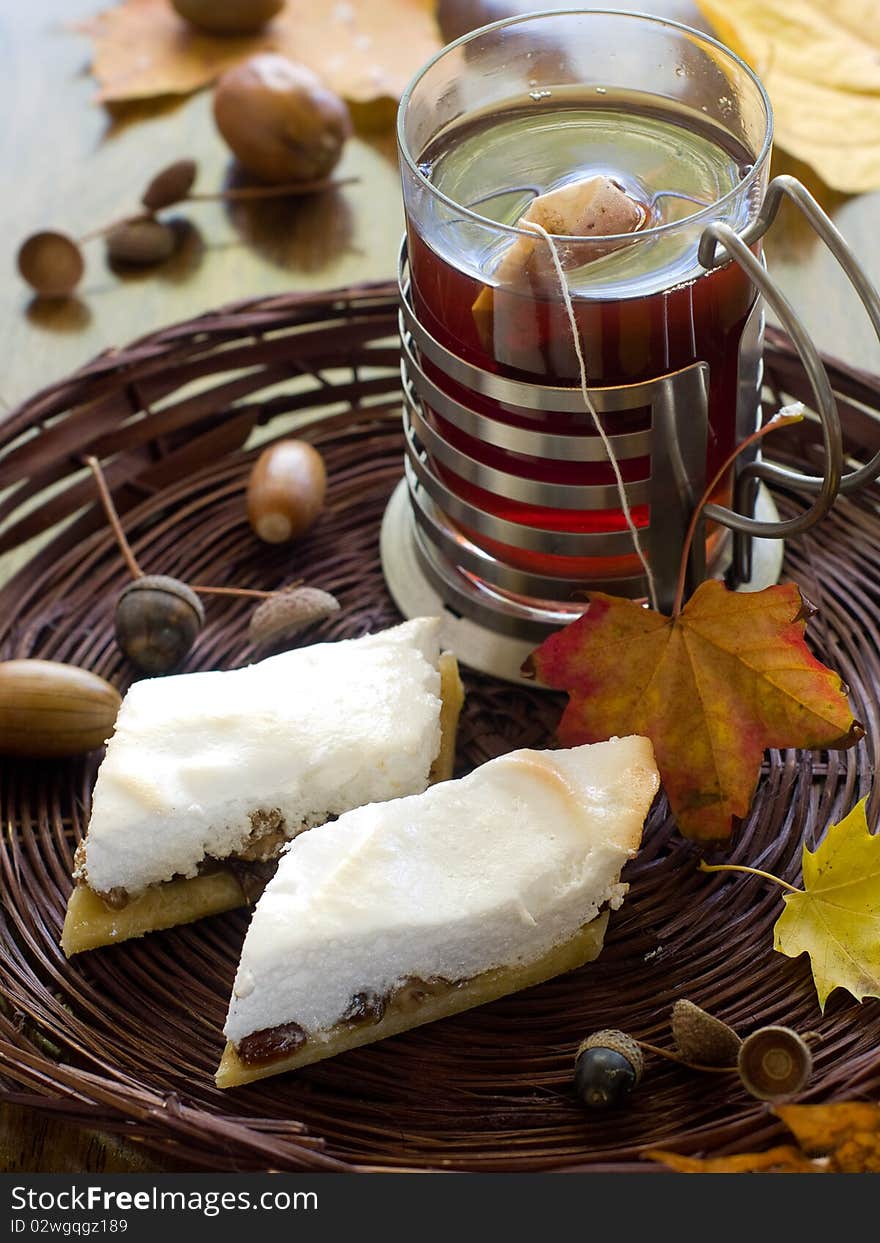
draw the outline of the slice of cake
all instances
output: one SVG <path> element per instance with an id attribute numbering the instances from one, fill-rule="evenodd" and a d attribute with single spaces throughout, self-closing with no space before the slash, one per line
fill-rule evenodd
<path id="1" fill-rule="evenodd" d="M 620 905 L 626 890 L 619 871 L 639 846 L 643 822 L 660 783 L 649 739 L 635 736 L 556 752 L 522 750 L 484 764 L 467 777 L 436 786 L 421 794 L 360 808 L 291 843 L 257 905 L 243 946 L 225 1030 L 228 1042 L 217 1075 L 217 1086 L 229 1087 L 302 1066 L 533 985 L 594 958 L 601 949 L 608 911 Z"/>
<path id="2" fill-rule="evenodd" d="M 136 682 L 125 696 L 97 778 L 87 835 L 77 850 L 75 880 L 62 933 L 62 948 L 69 955 L 224 911 L 254 899 L 275 867 L 283 845 L 300 832 L 360 805 L 424 791 L 430 782 L 450 778 L 462 691 L 454 656 L 439 652 L 439 619 L 421 618 L 364 638 L 303 647 L 238 670 L 186 674 Z"/>

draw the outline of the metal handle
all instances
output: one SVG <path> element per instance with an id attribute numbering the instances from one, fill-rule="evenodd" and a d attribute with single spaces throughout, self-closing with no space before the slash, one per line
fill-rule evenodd
<path id="1" fill-rule="evenodd" d="M 766 538 L 780 538 L 801 533 L 813 525 L 827 513 L 839 492 L 843 468 L 842 436 L 836 402 L 830 381 L 817 349 L 787 298 L 782 294 L 750 247 L 764 234 L 777 213 L 783 194 L 790 192 L 789 178 L 778 178 L 771 183 L 758 217 L 741 236 L 726 224 L 716 222 L 706 228 L 700 241 L 699 260 L 708 270 L 731 260 L 738 263 L 775 312 L 791 338 L 810 381 L 821 426 L 826 468 L 821 479 L 814 479 L 817 493 L 815 500 L 804 512 L 784 522 L 766 522 L 715 504 L 706 505 L 702 514 L 706 520 L 715 521 L 745 535 Z M 740 477 L 762 477 L 789 484 L 797 483 L 798 473 L 762 462 L 745 467 Z"/>
<path id="2" fill-rule="evenodd" d="M 795 178 L 785 175 L 771 180 L 758 217 L 739 236 L 723 224 L 713 224 L 704 231 L 699 250 L 700 261 L 708 270 L 733 259 L 741 265 L 776 313 L 796 347 L 816 397 L 816 410 L 821 421 L 826 457 L 825 473 L 820 479 L 764 460 L 751 463 L 741 471 L 738 481 L 738 500 L 748 495 L 759 479 L 794 487 L 818 495 L 811 508 L 785 523 L 760 523 L 743 514 L 714 505 L 705 506 L 704 517 L 731 527 L 738 533 L 774 539 L 802 532 L 823 516 L 839 493 L 851 493 L 880 477 L 880 452 L 860 468 L 843 475 L 841 435 L 835 398 L 819 355 L 790 304 L 775 286 L 749 247 L 761 238 L 774 221 L 785 196 L 793 202 L 841 266 L 856 291 L 880 340 L 880 296 L 837 228 L 805 187 Z"/>

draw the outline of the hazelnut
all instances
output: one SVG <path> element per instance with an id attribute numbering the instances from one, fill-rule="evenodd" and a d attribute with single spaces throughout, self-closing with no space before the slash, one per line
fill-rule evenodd
<path id="1" fill-rule="evenodd" d="M 344 101 L 323 85 L 309 69 L 274 53 L 258 54 L 228 70 L 219 81 L 214 94 L 214 116 L 219 131 L 244 168 L 265 181 L 277 183 L 319 180 L 327 176 L 336 165 L 352 129 L 349 113 Z"/>

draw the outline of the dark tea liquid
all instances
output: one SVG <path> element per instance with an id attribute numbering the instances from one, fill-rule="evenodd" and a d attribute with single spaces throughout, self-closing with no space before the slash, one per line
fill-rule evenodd
<path id="1" fill-rule="evenodd" d="M 678 225 L 581 266 L 566 263 L 566 274 L 590 386 L 621 385 L 651 379 L 701 360 L 710 364 L 707 478 L 711 478 L 735 444 L 739 344 L 755 295 L 750 282 L 735 264 L 707 273 L 697 264 L 698 237 L 708 218 L 689 226 L 682 221 L 735 189 L 750 166 L 748 153 L 694 114 L 645 107 L 638 99 L 567 99 L 562 91 L 557 105 L 499 111 L 447 129 L 421 154 L 420 170 L 444 196 L 499 224 L 515 225 L 534 195 L 597 173 L 609 175 L 649 210 L 649 227 Z M 420 321 L 444 346 L 480 368 L 514 379 L 557 385 L 578 384 L 579 374 L 570 325 L 560 291 L 550 286 L 545 297 L 497 286 L 492 274 L 515 235 L 447 215 L 432 224 L 429 216 L 421 234 L 410 223 L 408 239 L 413 298 Z M 622 510 L 584 511 L 530 506 L 478 488 L 435 460 L 432 467 L 458 496 L 501 518 L 557 531 L 592 533 L 627 529 Z M 451 444 L 485 464 L 524 478 L 575 485 L 614 483 L 611 463 L 560 462 L 527 457 L 476 441 L 430 411 L 428 416 Z M 559 558 L 500 546 L 465 528 L 469 539 L 508 563 L 538 573 L 607 577 L 639 574 L 636 555 L 613 558 Z M 506 407 L 463 389 L 426 363 L 431 378 L 452 396 L 502 423 L 559 434 L 596 435 L 590 414 L 539 413 Z M 648 409 L 601 416 L 609 435 L 648 427 Z M 648 460 L 620 462 L 625 481 L 648 476 Z M 637 526 L 646 527 L 651 519 L 646 505 L 631 510 Z M 723 481 L 713 500 L 729 503 L 730 480 Z M 478 299 L 489 285 L 488 314 Z"/>

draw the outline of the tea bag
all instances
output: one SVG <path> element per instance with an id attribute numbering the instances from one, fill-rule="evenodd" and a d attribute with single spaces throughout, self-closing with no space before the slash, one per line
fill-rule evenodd
<path id="1" fill-rule="evenodd" d="M 511 313 L 504 316 L 507 327 L 518 318 L 515 304 L 529 306 L 524 294 L 561 296 L 571 335 L 570 340 L 577 363 L 585 410 L 590 416 L 613 470 L 620 503 L 646 578 L 651 606 L 657 609 L 657 594 L 652 569 L 630 508 L 623 477 L 610 439 L 590 394 L 588 376 L 573 304 L 564 275 L 566 268 L 579 267 L 630 244 L 628 235 L 635 235 L 648 220 L 648 208 L 628 195 L 608 176 L 595 176 L 575 181 L 535 198 L 516 223 L 523 228 L 535 225 L 534 236 L 517 235 L 503 253 L 493 274 L 497 283 L 483 289 L 471 307 L 479 337 L 487 352 L 493 352 L 496 299 L 509 299 Z M 564 238 L 596 238 L 597 242 L 567 247 Z M 547 349 L 553 343 L 534 341 L 535 352 Z M 520 340 L 518 365 L 522 366 L 524 350 Z M 535 321 L 529 317 L 534 336 Z"/>
<path id="2" fill-rule="evenodd" d="M 627 194 L 609 176 L 597 175 L 566 184 L 534 198 L 527 209 L 517 220 L 517 226 L 526 228 L 534 222 L 556 237 L 600 238 L 636 233 L 647 220 L 647 209 Z M 504 252 L 494 272 L 499 289 L 545 296 L 558 290 L 558 279 L 550 250 L 544 238 L 537 231 L 533 237 L 516 236 Z M 625 246 L 626 242 L 617 240 L 570 248 L 557 241 L 557 249 L 562 266 L 580 266 Z M 486 286 L 474 302 L 472 309 L 482 340 L 491 339 L 491 318 L 495 288 Z"/>

